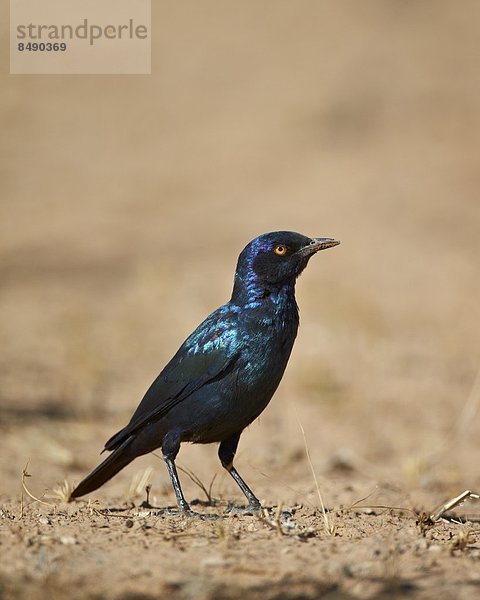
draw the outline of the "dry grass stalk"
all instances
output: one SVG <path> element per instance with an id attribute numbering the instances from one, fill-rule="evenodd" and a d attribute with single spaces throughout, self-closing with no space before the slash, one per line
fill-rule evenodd
<path id="1" fill-rule="evenodd" d="M 56 505 L 51 503 L 46 502 L 40 498 L 37 497 L 30 492 L 25 483 L 25 479 L 32 476 L 27 472 L 28 462 L 22 470 L 22 474 L 21 481 L 23 490 L 27 493 L 27 495 L 35 501 L 44 505 L 56 508 Z M 21 516 L 23 516 L 23 510 L 24 506 L 23 497 L 23 492 L 22 490 L 21 512 Z"/>
<path id="2" fill-rule="evenodd" d="M 306 436 L 305 431 L 301 423 L 297 412 L 295 408 L 296 417 L 303 437 L 305 450 L 308 463 L 315 483 L 316 489 L 320 504 L 321 508 L 325 532 L 329 535 L 335 535 L 336 531 L 335 525 L 331 522 L 324 504 L 323 498 L 313 464 L 311 458 Z"/>
<path id="3" fill-rule="evenodd" d="M 54 500 L 59 500 L 62 502 L 69 503 L 71 500 L 71 494 L 74 488 L 74 485 L 66 480 L 62 482 L 57 484 L 49 494 L 47 494 L 47 497 Z"/>
<path id="4" fill-rule="evenodd" d="M 217 474 L 214 475 L 210 483 L 208 488 L 204 485 L 200 478 L 192 471 L 185 467 L 177 466 L 177 469 L 184 473 L 194 483 L 200 488 L 205 495 L 207 499 L 208 504 L 213 506 L 215 503 L 212 494 L 212 490 Z"/>
<path id="5" fill-rule="evenodd" d="M 152 467 L 147 467 L 144 471 L 138 472 L 133 476 L 129 486 L 125 494 L 128 501 L 133 503 L 143 497 L 153 471 Z"/>
<path id="6" fill-rule="evenodd" d="M 207 499 L 208 504 L 212 506 L 216 505 L 212 493 L 212 488 L 218 474 L 214 474 L 214 475 L 207 489 L 199 477 L 192 471 L 183 466 L 177 465 L 177 469 L 183 473 L 196 485 L 200 488 L 205 495 Z M 152 453 L 154 456 L 162 460 L 164 459 L 153 451 Z"/>
<path id="7" fill-rule="evenodd" d="M 465 502 L 471 499 L 478 500 L 480 499 L 480 495 L 473 492 L 469 490 L 465 490 L 465 491 L 438 507 L 434 512 L 430 514 L 429 519 L 434 523 L 440 519 L 446 513 L 454 509 L 455 507 L 463 505 Z"/>

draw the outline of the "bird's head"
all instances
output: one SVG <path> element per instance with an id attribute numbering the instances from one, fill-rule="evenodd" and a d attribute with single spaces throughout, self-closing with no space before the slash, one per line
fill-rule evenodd
<path id="1" fill-rule="evenodd" d="M 284 231 L 265 233 L 251 241 L 244 249 L 239 256 L 235 277 L 234 295 L 249 296 L 252 300 L 252 295 L 271 292 L 289 284 L 294 285 L 296 279 L 306 267 L 310 258 L 318 251 L 338 245 L 339 241 L 329 238 L 311 238 L 294 232 Z"/>

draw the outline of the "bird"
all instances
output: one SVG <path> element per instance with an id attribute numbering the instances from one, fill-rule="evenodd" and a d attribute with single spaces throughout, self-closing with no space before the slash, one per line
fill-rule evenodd
<path id="1" fill-rule="evenodd" d="M 248 503 L 244 511 L 252 514 L 262 510 L 261 503 L 233 465 L 241 434 L 266 408 L 281 381 L 295 341 L 299 324 L 299 312 L 295 297 L 295 283 L 312 256 L 319 251 L 339 245 L 339 241 L 333 238 L 309 237 L 292 231 L 277 231 L 260 235 L 251 241 L 238 256 L 231 299 L 206 318 L 185 341 L 148 389 L 127 425 L 106 442 L 104 450 L 112 452 L 72 490 L 71 500 L 95 491 L 136 458 L 160 448 L 169 473 L 179 512 L 194 515 L 183 493 L 175 463 L 182 442 L 206 444 L 219 443 L 218 456 L 222 465 L 239 486 Z"/>

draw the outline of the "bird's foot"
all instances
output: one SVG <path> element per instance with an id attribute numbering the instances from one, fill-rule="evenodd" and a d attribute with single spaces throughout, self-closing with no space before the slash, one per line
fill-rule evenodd
<path id="1" fill-rule="evenodd" d="M 191 509 L 188 503 L 184 502 L 179 504 L 179 511 L 180 515 L 187 517 L 191 517 L 198 518 L 202 516 L 201 514 L 196 512 Z"/>
<path id="2" fill-rule="evenodd" d="M 204 521 L 211 520 L 217 520 L 222 518 L 221 516 L 216 514 L 200 513 L 192 510 L 188 504 L 186 504 L 179 507 L 180 514 L 186 517 L 199 519 Z"/>
<path id="3" fill-rule="evenodd" d="M 181 517 L 198 519 L 207 521 L 214 520 L 222 519 L 224 517 L 218 514 L 200 513 L 192 510 L 189 505 L 175 507 L 159 508 L 152 507 L 151 514 L 160 517 Z"/>
<path id="4" fill-rule="evenodd" d="M 178 517 L 193 518 L 203 520 L 217 520 L 223 518 L 219 515 L 213 514 L 205 514 L 196 512 L 190 509 L 186 510 L 182 508 L 163 508 L 161 509 L 153 509 L 151 512 L 152 515 L 159 517 Z"/>
<path id="5" fill-rule="evenodd" d="M 226 515 L 259 515 L 263 514 L 263 510 L 260 503 L 250 503 L 245 507 L 229 506 L 225 512 Z"/>
<path id="6" fill-rule="evenodd" d="M 181 514 L 185 516 L 185 517 L 199 519 L 204 521 L 215 520 L 222 518 L 220 515 L 214 514 L 203 513 L 199 513 L 190 509 L 186 510 L 181 510 Z"/>

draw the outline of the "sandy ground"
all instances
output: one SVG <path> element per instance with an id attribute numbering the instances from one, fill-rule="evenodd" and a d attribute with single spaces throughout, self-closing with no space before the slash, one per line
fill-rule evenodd
<path id="1" fill-rule="evenodd" d="M 480 235 L 480 99 L 478 42 L 480 7 L 476 1 L 377 1 L 156 2 L 154 9 L 153 75 L 132 77 L 1 76 L 0 363 L 0 594 L 1 598 L 216 599 L 476 598 L 480 591 L 480 505 L 473 500 L 454 510 L 471 518 L 466 524 L 439 521 L 430 526 L 422 515 L 468 488 L 479 493 Z M 212 507 L 200 487 L 182 472 L 185 493 L 199 512 L 223 516 L 216 520 L 187 519 L 160 511 L 175 504 L 163 461 L 152 455 L 137 460 L 91 498 L 70 504 L 62 502 L 61 484 L 78 482 L 97 462 L 105 440 L 126 422 L 152 379 L 198 322 L 229 297 L 236 257 L 247 241 L 261 233 L 278 228 L 339 238 L 343 245 L 317 256 L 297 284 L 302 326 L 284 381 L 266 412 L 242 437 L 236 464 L 269 511 L 265 517 L 223 515 L 230 503 L 242 504 L 241 494 L 218 464 L 215 447 L 184 447 L 178 461 L 211 489 Z M 137 481 L 150 470 L 152 510 L 143 507 L 145 485 Z M 325 523 L 311 465 L 329 513 Z M 7 6 L 1 7 L 2 34 L 7 38 Z"/>

